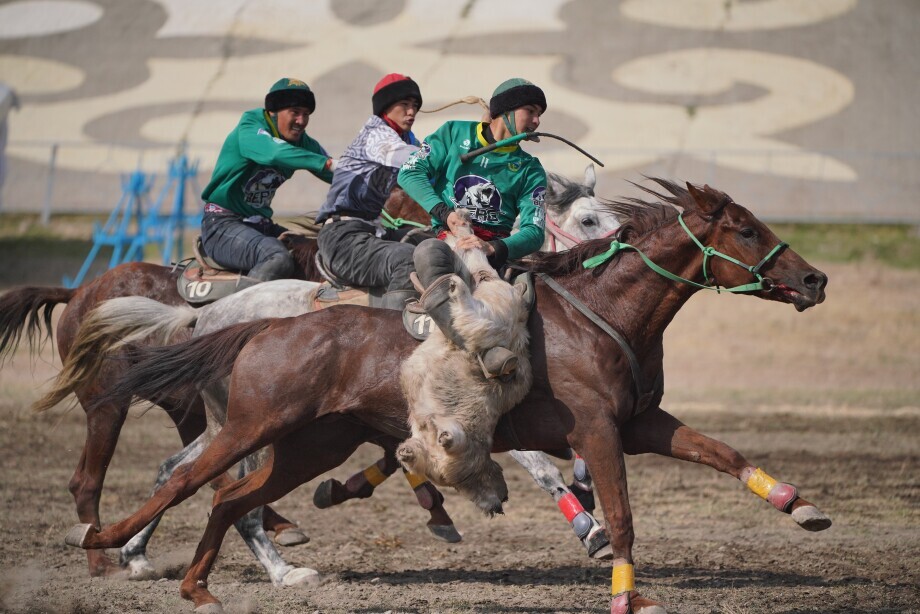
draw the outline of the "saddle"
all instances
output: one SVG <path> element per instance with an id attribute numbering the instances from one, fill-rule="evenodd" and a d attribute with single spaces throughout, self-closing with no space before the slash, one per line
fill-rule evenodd
<path id="1" fill-rule="evenodd" d="M 177 281 L 178 292 L 190 305 L 198 307 L 215 301 L 260 282 L 237 271 L 226 269 L 206 255 L 199 236 L 193 244 L 194 258 L 187 262 Z M 312 297 L 313 312 L 342 304 L 371 307 L 381 307 L 386 289 L 382 287 L 353 287 L 332 273 L 322 260 L 321 254 L 317 251 L 314 262 L 317 270 L 324 279 Z M 424 342 L 436 325 L 416 300 L 407 304 L 402 313 L 403 326 L 412 337 Z M 524 298 L 529 310 L 533 308 L 535 293 L 530 272 L 518 272 L 511 283 L 524 285 Z"/>
<path id="2" fill-rule="evenodd" d="M 194 258 L 188 261 L 185 265 L 181 275 L 177 278 L 177 288 L 180 295 L 187 302 L 195 307 L 207 304 L 230 295 L 244 288 L 259 282 L 255 279 L 250 278 L 237 271 L 226 269 L 208 257 L 203 248 L 201 238 L 197 237 L 193 245 Z"/>

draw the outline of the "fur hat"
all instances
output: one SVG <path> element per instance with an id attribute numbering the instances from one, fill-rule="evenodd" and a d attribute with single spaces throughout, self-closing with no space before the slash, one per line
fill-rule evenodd
<path id="1" fill-rule="evenodd" d="M 418 84 L 410 77 L 395 73 L 390 73 L 382 78 L 375 86 L 372 98 L 373 115 L 382 115 L 394 104 L 406 98 L 416 98 L 421 108 L 422 98 Z"/>
<path id="2" fill-rule="evenodd" d="M 500 84 L 495 90 L 489 103 L 490 115 L 493 119 L 503 114 L 528 104 L 533 104 L 541 108 L 545 112 L 547 107 L 546 99 L 543 91 L 528 80 L 520 78 L 512 78 Z"/>
<path id="3" fill-rule="evenodd" d="M 274 83 L 265 98 L 264 108 L 268 111 L 274 113 L 283 109 L 297 106 L 308 108 L 312 114 L 315 109 L 315 97 L 309 86 L 302 81 L 291 78 L 283 78 Z"/>

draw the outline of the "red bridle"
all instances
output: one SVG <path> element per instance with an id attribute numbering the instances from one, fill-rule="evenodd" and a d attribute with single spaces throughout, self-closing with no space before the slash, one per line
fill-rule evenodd
<path id="1" fill-rule="evenodd" d="M 561 229 L 552 219 L 547 216 L 546 221 L 546 229 L 550 234 L 550 251 L 556 252 L 556 240 L 558 239 L 560 243 L 564 245 L 566 249 L 570 249 L 576 245 L 582 242 L 582 240 Z M 616 228 L 597 238 L 609 238 L 616 232 Z"/>

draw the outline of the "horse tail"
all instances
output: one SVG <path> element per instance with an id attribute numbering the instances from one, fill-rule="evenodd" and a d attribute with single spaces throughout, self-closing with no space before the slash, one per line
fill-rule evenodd
<path id="1" fill-rule="evenodd" d="M 54 380 L 51 389 L 32 406 L 33 411 L 42 412 L 62 401 L 70 394 L 96 380 L 104 364 L 104 359 L 126 345 L 147 339 L 149 343 L 159 345 L 166 343 L 179 332 L 195 325 L 199 313 L 188 305 L 170 306 L 148 298 L 131 296 L 115 298 L 102 303 L 89 314 L 78 330 L 60 371 Z"/>
<path id="2" fill-rule="evenodd" d="M 132 395 L 156 403 L 184 392 L 191 386 L 201 389 L 219 381 L 231 373 L 236 358 L 249 341 L 272 324 L 275 319 L 263 319 L 229 326 L 212 333 L 170 346 L 130 346 L 128 353 L 133 365 L 106 392 L 94 401 L 94 406 L 116 402 Z"/>
<path id="3" fill-rule="evenodd" d="M 18 347 L 24 331 L 29 342 L 30 354 L 34 356 L 35 352 L 52 336 L 52 313 L 55 305 L 62 303 L 68 303 L 73 297 L 77 290 L 60 287 L 19 287 L 11 290 L 0 296 L 0 366 L 15 352 Z"/>

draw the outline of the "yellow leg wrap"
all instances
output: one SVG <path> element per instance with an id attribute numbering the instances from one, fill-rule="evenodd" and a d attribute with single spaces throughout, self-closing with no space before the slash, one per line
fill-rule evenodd
<path id="1" fill-rule="evenodd" d="M 766 500 L 771 490 L 777 483 L 777 481 L 758 468 L 751 475 L 747 480 L 746 484 L 750 490 L 765 500 Z"/>
<path id="2" fill-rule="evenodd" d="M 375 463 L 365 469 L 363 472 L 365 478 L 371 485 L 375 487 L 384 482 L 388 478 L 378 467 Z"/>
<path id="3" fill-rule="evenodd" d="M 428 481 L 428 479 L 424 476 L 415 474 L 410 472 L 406 472 L 405 476 L 411 487 L 414 489 Z"/>
<path id="4" fill-rule="evenodd" d="M 635 589 L 634 568 L 633 564 L 619 564 L 612 567 L 612 573 L 611 594 L 615 596 L 625 592 L 633 591 Z"/>

